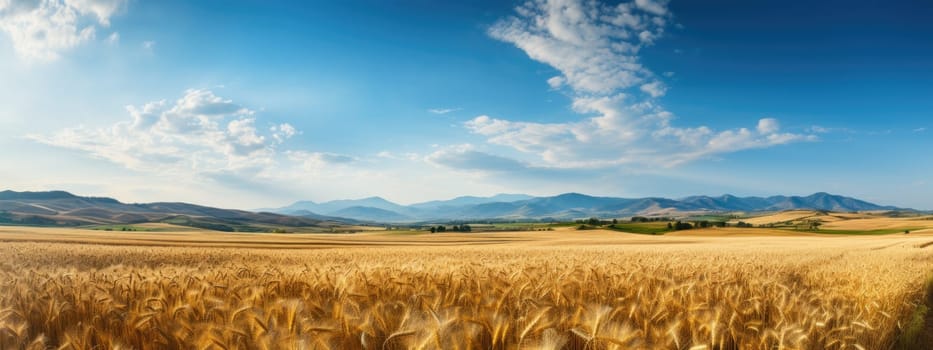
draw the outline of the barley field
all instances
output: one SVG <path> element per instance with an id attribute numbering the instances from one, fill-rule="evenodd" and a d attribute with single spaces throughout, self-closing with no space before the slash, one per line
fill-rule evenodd
<path id="1" fill-rule="evenodd" d="M 409 235 L 364 234 L 350 235 L 277 235 L 197 233 L 103 233 L 79 230 L 0 228 L 0 349 L 695 349 L 870 349 L 923 348 L 928 334 L 925 315 L 927 282 L 933 269 L 933 236 L 917 235 L 854 236 L 770 235 L 768 230 L 719 229 L 672 236 L 647 236 L 597 230 L 482 234 Z"/>

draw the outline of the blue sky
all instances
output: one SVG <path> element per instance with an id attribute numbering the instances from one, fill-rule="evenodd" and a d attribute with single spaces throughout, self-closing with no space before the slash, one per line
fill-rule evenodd
<path id="1" fill-rule="evenodd" d="M 0 184 L 15 190 L 63 189 L 82 194 L 113 196 L 128 202 L 183 201 L 237 208 L 280 206 L 299 199 L 321 200 L 377 196 L 404 203 L 466 195 L 513 193 L 547 195 L 571 191 L 610 196 L 764 195 L 832 192 L 886 204 L 931 209 L 933 194 L 933 84 L 933 4 L 923 1 L 834 1 L 822 2 L 645 0 L 596 3 L 576 0 L 515 2 L 346 1 L 328 2 L 79 0 L 0 0 L 0 149 Z"/>

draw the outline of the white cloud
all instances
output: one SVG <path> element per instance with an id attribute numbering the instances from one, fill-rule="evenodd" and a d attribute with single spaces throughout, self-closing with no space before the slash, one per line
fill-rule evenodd
<path id="1" fill-rule="evenodd" d="M 461 108 L 437 108 L 433 109 L 428 109 L 428 112 L 441 115 L 461 110 Z"/>
<path id="2" fill-rule="evenodd" d="M 93 129 L 82 127 L 65 129 L 49 135 L 28 135 L 35 141 L 59 147 L 78 150 L 134 170 L 179 174 L 201 173 L 250 169 L 263 169 L 276 163 L 276 145 L 298 133 L 290 124 L 282 124 L 271 127 L 271 133 L 262 133 L 256 126 L 255 112 L 214 94 L 208 90 L 188 90 L 182 97 L 173 103 L 162 100 L 138 106 L 127 106 L 131 119 L 119 122 L 109 127 Z"/>
<path id="3" fill-rule="evenodd" d="M 508 158 L 477 151 L 471 144 L 462 144 L 440 149 L 424 157 L 427 162 L 461 170 L 491 171 L 500 172 L 511 172 L 524 170 L 528 167 L 521 162 Z"/>
<path id="4" fill-rule="evenodd" d="M 323 170 L 325 167 L 342 165 L 355 162 L 359 159 L 348 155 L 334 153 L 322 152 L 294 151 L 286 151 L 286 156 L 291 160 L 300 164 L 302 168 L 308 171 L 316 171 Z"/>
<path id="5" fill-rule="evenodd" d="M 113 32 L 108 36 L 107 41 L 109 44 L 114 45 L 119 43 L 120 36 L 118 32 Z"/>
<path id="6" fill-rule="evenodd" d="M 9 36 L 18 55 L 25 60 L 36 61 L 52 61 L 58 59 L 62 52 L 72 49 L 95 38 L 97 27 L 110 27 L 110 18 L 126 5 L 126 0 L 8 0 L 0 2 L 0 30 Z"/>
<path id="7" fill-rule="evenodd" d="M 758 132 L 762 134 L 774 134 L 780 130 L 780 125 L 777 119 L 771 118 L 764 118 L 759 120 L 757 127 Z"/>
<path id="8" fill-rule="evenodd" d="M 714 155 L 815 139 L 809 135 L 781 133 L 778 121 L 771 118 L 760 119 L 754 128 L 737 128 L 717 131 L 706 126 L 682 127 L 673 124 L 674 115 L 659 105 L 657 99 L 665 95 L 668 88 L 648 69 L 639 63 L 638 51 L 662 36 L 671 16 L 667 9 L 667 0 L 640 0 L 609 6 L 584 0 L 536 0 L 527 2 L 516 9 L 516 15 L 494 25 L 488 33 L 494 38 L 512 43 L 533 59 L 551 65 L 562 74 L 546 81 L 553 88 L 569 86 L 573 111 L 581 115 L 581 119 L 563 122 L 547 123 L 509 120 L 482 115 L 466 122 L 465 127 L 474 133 L 486 137 L 487 143 L 508 147 L 536 158 L 538 162 L 529 167 L 566 168 L 613 167 L 628 164 L 675 165 Z M 636 88 L 644 94 L 629 94 L 628 90 Z"/>
<path id="9" fill-rule="evenodd" d="M 666 94 L 667 88 L 664 84 L 658 81 L 655 81 L 650 83 L 644 84 L 640 86 L 640 90 L 648 94 L 654 98 L 660 97 Z"/>
<path id="10" fill-rule="evenodd" d="M 828 133 L 832 131 L 834 129 L 823 127 L 818 125 L 814 125 L 808 128 L 808 132 L 815 133 Z"/>
<path id="11" fill-rule="evenodd" d="M 584 168 L 617 166 L 631 164 L 648 164 L 658 166 L 673 166 L 708 156 L 803 141 L 815 141 L 815 136 L 773 132 L 767 133 L 755 133 L 745 128 L 727 130 L 716 132 L 705 126 L 693 128 L 678 128 L 664 125 L 670 116 L 667 112 L 659 111 L 647 119 L 633 121 L 637 125 L 627 129 L 609 124 L 604 127 L 599 126 L 612 116 L 603 115 L 589 118 L 579 122 L 553 123 L 515 122 L 483 116 L 476 117 L 466 123 L 467 128 L 476 133 L 487 137 L 490 143 L 511 147 L 519 151 L 538 156 L 545 166 L 564 168 Z M 651 124 L 652 119 L 659 124 Z"/>
<path id="12" fill-rule="evenodd" d="M 917 128 L 912 131 L 918 133 L 924 132 L 928 129 L 924 127 L 920 127 L 922 128 Z"/>
<path id="13" fill-rule="evenodd" d="M 668 1 L 664 0 L 657 0 L 659 1 L 651 0 L 636 0 L 635 3 L 637 7 L 644 10 L 657 15 L 666 15 L 668 11 L 667 6 Z"/>
<path id="14" fill-rule="evenodd" d="M 144 41 L 142 44 L 142 48 L 147 51 L 152 51 L 155 49 L 156 43 L 155 41 Z"/>
<path id="15" fill-rule="evenodd" d="M 548 64 L 561 72 L 562 76 L 551 78 L 548 82 L 553 88 L 566 84 L 576 91 L 596 93 L 607 93 L 617 89 L 630 87 L 645 82 L 651 75 L 638 61 L 637 52 L 644 46 L 650 44 L 664 33 L 666 11 L 657 11 L 666 8 L 666 4 L 658 2 L 645 3 L 645 6 L 633 6 L 630 2 L 611 7 L 595 2 L 553 0 L 549 1 L 530 1 L 516 8 L 517 16 L 498 22 L 488 31 L 492 37 L 515 45 L 526 52 L 532 59 Z"/>
<path id="16" fill-rule="evenodd" d="M 64 3 L 76 9 L 83 14 L 94 14 L 102 26 L 110 26 L 110 17 L 126 6 L 127 0 L 64 0 Z"/>
<path id="17" fill-rule="evenodd" d="M 287 123 L 282 124 L 276 125 L 271 127 L 270 130 L 273 134 L 272 135 L 279 143 L 283 142 L 287 139 L 301 133 L 291 125 Z"/>

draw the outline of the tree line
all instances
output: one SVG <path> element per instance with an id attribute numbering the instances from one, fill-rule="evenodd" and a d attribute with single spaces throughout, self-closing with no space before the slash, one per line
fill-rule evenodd
<path id="1" fill-rule="evenodd" d="M 435 226 L 430 227 L 430 233 L 457 232 L 471 232 L 473 228 L 466 224 L 461 225 L 455 225 L 449 228 L 443 225 Z"/>

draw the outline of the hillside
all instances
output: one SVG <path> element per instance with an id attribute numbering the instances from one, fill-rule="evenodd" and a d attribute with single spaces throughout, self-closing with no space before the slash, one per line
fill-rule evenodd
<path id="1" fill-rule="evenodd" d="M 310 227 L 326 225 L 326 221 L 306 217 L 294 216 L 263 212 L 258 213 L 240 210 L 222 209 L 185 203 L 153 203 L 127 204 L 111 198 L 84 197 L 61 191 L 37 192 L 25 192 L 3 191 L 0 194 L 0 224 L 63 226 L 103 225 L 160 222 L 225 231 L 263 231 L 275 227 Z"/>

